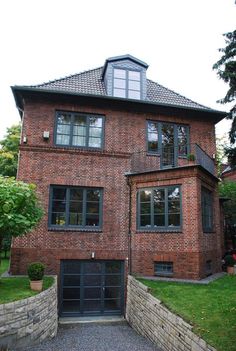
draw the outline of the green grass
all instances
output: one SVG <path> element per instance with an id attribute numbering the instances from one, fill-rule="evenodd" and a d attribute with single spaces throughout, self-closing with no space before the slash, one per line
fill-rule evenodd
<path id="1" fill-rule="evenodd" d="M 1 258 L 0 265 L 0 275 L 6 271 L 8 270 L 9 264 L 9 259 L 7 258 L 8 259 Z"/>
<path id="2" fill-rule="evenodd" d="M 144 284 L 151 288 L 151 294 L 158 298 L 172 311 L 182 317 L 188 322 L 193 325 L 193 331 L 200 336 L 207 342 L 213 346 L 219 351 L 236 351 L 236 276 L 225 276 L 207 285 L 193 284 L 170 282 L 152 281 L 144 279 L 138 279 Z"/>
<path id="3" fill-rule="evenodd" d="M 1 278 L 0 281 L 0 304 L 8 303 L 11 302 L 30 297 L 38 294 L 38 292 L 32 291 L 30 288 L 29 278 L 25 277 L 11 277 L 9 278 Z M 53 283 L 55 278 L 51 277 L 44 277 L 43 282 L 43 290 L 45 290 L 50 287 Z"/>

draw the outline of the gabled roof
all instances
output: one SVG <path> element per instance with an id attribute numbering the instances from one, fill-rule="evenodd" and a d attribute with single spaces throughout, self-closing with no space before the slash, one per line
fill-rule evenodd
<path id="1" fill-rule="evenodd" d="M 32 86 L 29 86 L 29 88 L 35 89 L 56 91 L 81 94 L 96 95 L 106 96 L 107 95 L 104 83 L 102 79 L 102 75 L 103 67 L 99 67 L 99 68 L 72 75 L 70 76 L 41 84 Z M 188 107 L 196 109 L 214 111 L 208 107 L 204 106 L 193 101 L 157 83 L 147 79 L 147 95 L 145 101 L 170 105 L 184 107 Z"/>

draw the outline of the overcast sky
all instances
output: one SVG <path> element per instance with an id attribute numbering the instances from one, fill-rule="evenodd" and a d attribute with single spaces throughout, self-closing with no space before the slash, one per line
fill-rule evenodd
<path id="1" fill-rule="evenodd" d="M 221 110 L 229 110 L 229 106 L 216 104 L 216 100 L 223 97 L 229 87 L 218 79 L 211 67 L 221 55 L 217 49 L 226 46 L 222 34 L 235 29 L 236 19 L 236 6 L 234 0 L 121 0 L 117 1 L 111 0 L 1 0 L 0 5 L 0 45 L 1 50 L 0 79 L 0 103 L 1 107 L 0 128 L 0 139 L 5 133 L 7 128 L 20 120 L 10 88 L 11 85 L 31 85 L 59 78 L 103 65 L 106 58 L 129 53 L 150 65 L 147 73 L 147 77 L 195 101 L 210 107 Z M 228 131 L 230 125 L 225 122 L 220 122 L 217 127 L 218 134 L 222 134 Z"/>

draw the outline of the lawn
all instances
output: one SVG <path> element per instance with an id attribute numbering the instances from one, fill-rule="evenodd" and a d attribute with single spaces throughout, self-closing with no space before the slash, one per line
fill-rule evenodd
<path id="1" fill-rule="evenodd" d="M 144 284 L 151 288 L 151 293 L 158 298 L 172 311 L 182 317 L 193 326 L 193 331 L 200 336 L 207 342 L 213 346 L 219 351 L 236 351 L 236 276 L 225 276 L 207 285 L 193 284 L 170 282 L 156 281 L 152 281 L 144 279 L 138 279 Z"/>
<path id="2" fill-rule="evenodd" d="M 38 292 L 32 291 L 30 288 L 29 281 L 28 277 L 11 277 L 9 278 L 1 278 L 0 281 L 0 304 L 7 303 L 15 301 L 33 296 L 38 294 Z M 43 290 L 45 290 L 50 287 L 53 283 L 55 278 L 51 277 L 44 277 L 43 282 Z"/>
<path id="3" fill-rule="evenodd" d="M 0 275 L 6 271 L 7 271 L 9 264 L 9 259 L 1 258 L 0 267 Z"/>

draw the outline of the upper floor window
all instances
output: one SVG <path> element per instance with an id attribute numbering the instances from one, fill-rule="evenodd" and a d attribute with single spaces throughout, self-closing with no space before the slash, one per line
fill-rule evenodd
<path id="1" fill-rule="evenodd" d="M 141 97 L 141 76 L 140 71 L 135 71 L 131 70 L 114 68 L 113 75 L 113 96 L 118 97 L 134 99 L 140 99 Z"/>
<path id="2" fill-rule="evenodd" d="M 202 224 L 203 232 L 211 232 L 213 229 L 213 197 L 212 192 L 207 189 L 203 187 L 202 186 L 201 194 L 201 198 L 202 216 Z"/>
<path id="3" fill-rule="evenodd" d="M 141 229 L 155 230 L 162 229 L 180 229 L 181 223 L 181 205 L 180 186 L 170 186 L 168 187 L 164 187 L 140 189 L 138 193 L 138 227 Z"/>
<path id="4" fill-rule="evenodd" d="M 148 121 L 147 124 L 147 135 L 148 137 L 147 148 L 149 152 L 161 153 L 162 149 L 167 148 L 167 147 L 171 148 L 175 147 L 179 156 L 186 156 L 188 152 L 189 142 L 189 127 L 185 125 L 174 124 L 166 122 Z"/>
<path id="5" fill-rule="evenodd" d="M 174 166 L 178 157 L 181 156 L 185 157 L 188 153 L 189 147 L 189 126 L 174 124 L 166 122 L 148 121 L 147 124 L 147 148 L 148 152 L 153 153 L 157 153 L 161 155 L 162 166 Z"/>
<path id="6" fill-rule="evenodd" d="M 55 145 L 87 148 L 102 148 L 103 138 L 103 117 L 95 115 L 67 112 L 56 112 L 56 126 Z"/>
<path id="7" fill-rule="evenodd" d="M 92 188 L 71 187 L 57 186 L 51 186 L 50 197 L 49 225 L 52 227 L 66 227 L 91 228 L 100 228 L 101 226 L 102 189 Z"/>

